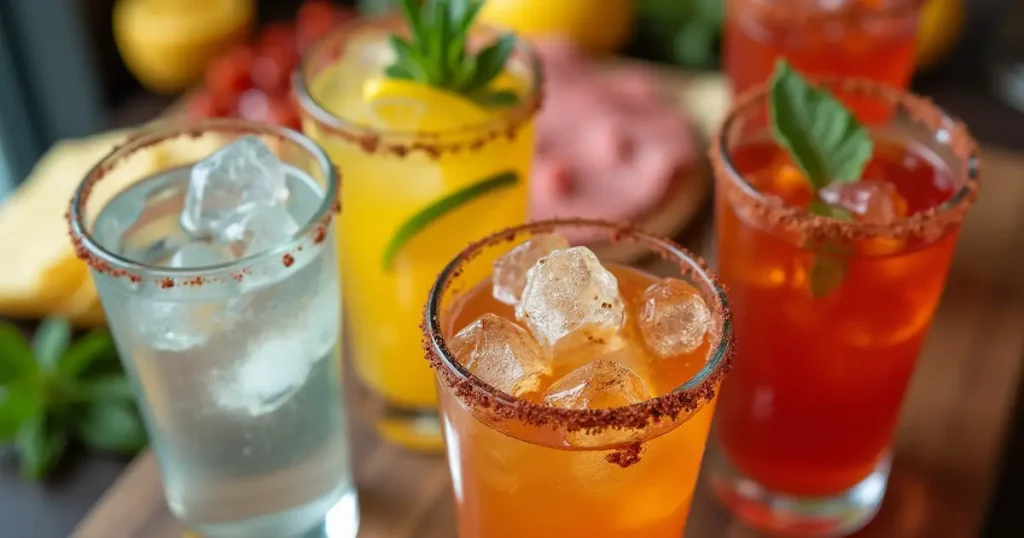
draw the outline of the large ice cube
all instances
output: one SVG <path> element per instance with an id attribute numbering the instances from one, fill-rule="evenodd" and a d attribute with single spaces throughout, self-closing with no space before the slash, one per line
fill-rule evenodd
<path id="1" fill-rule="evenodd" d="M 540 344 L 550 350 L 561 340 L 569 340 L 565 347 L 571 344 L 610 338 L 615 335 L 622 325 L 624 317 L 624 304 L 619 294 L 617 281 L 614 275 L 604 268 L 594 253 L 585 247 L 575 247 L 556 251 L 540 259 L 527 273 L 526 284 L 521 299 L 515 310 L 517 318 L 527 325 Z"/>
<path id="2" fill-rule="evenodd" d="M 705 302 L 696 289 L 681 280 L 667 278 L 645 289 L 641 310 L 637 318 L 637 323 L 649 349 L 660 357 L 669 357 L 693 352 L 703 343 L 711 321 L 711 315 Z"/>
<path id="3" fill-rule="evenodd" d="M 497 260 L 494 264 L 493 277 L 493 296 L 500 301 L 507 304 L 514 305 L 518 303 L 526 282 L 526 273 L 538 260 L 556 250 L 569 248 L 569 243 L 565 238 L 556 234 L 538 234 L 513 249 Z"/>
<path id="4" fill-rule="evenodd" d="M 516 396 L 538 391 L 543 377 L 551 374 L 551 365 L 538 345 L 525 330 L 513 322 L 488 312 L 458 332 L 448 345 L 450 349 L 460 363 L 483 381 L 503 392 Z"/>
<path id="5" fill-rule="evenodd" d="M 299 391 L 306 382 L 313 367 L 318 360 L 325 360 L 326 355 L 317 355 L 307 352 L 306 335 L 303 331 L 293 334 L 274 334 L 256 341 L 250 345 L 246 355 L 215 379 L 213 385 L 213 397 L 219 406 L 228 411 L 254 417 L 265 415 L 282 407 Z"/>
<path id="6" fill-rule="evenodd" d="M 289 193 L 285 168 L 266 144 L 256 136 L 243 136 L 193 166 L 181 220 L 182 227 L 193 237 L 209 236 L 222 243 L 243 242 L 250 245 L 259 244 L 264 251 L 269 244 L 287 240 L 298 228 L 285 209 Z M 248 254 L 254 253 L 251 247 L 246 249 Z"/>
<path id="7" fill-rule="evenodd" d="M 544 394 L 544 402 L 552 406 L 570 409 L 603 409 L 626 406 L 643 402 L 653 397 L 653 393 L 646 382 L 634 371 L 619 363 L 607 360 L 596 360 L 576 369 L 553 384 Z M 599 432 L 576 431 L 567 433 L 566 440 L 570 445 L 588 447 L 611 445 L 629 443 L 646 433 L 648 429 L 639 430 L 610 428 Z"/>
<path id="8" fill-rule="evenodd" d="M 887 224 L 900 217 L 906 213 L 906 203 L 892 183 L 884 181 L 864 180 L 855 182 L 841 182 L 833 183 L 818 192 L 819 197 L 827 204 L 843 208 L 860 217 L 861 221 L 877 224 Z"/>

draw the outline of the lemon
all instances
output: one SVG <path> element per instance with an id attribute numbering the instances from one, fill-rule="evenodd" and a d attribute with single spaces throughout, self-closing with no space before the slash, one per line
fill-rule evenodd
<path id="1" fill-rule="evenodd" d="M 413 81 L 381 77 L 367 80 L 363 87 L 363 100 L 367 107 L 372 123 L 386 128 L 405 131 L 425 131 L 436 132 L 453 130 L 486 122 L 492 117 L 487 109 L 460 95 L 449 91 Z"/>
<path id="2" fill-rule="evenodd" d="M 510 28 L 527 37 L 561 36 L 567 38 L 593 54 L 609 54 L 621 48 L 629 37 L 632 27 L 634 12 L 634 0 L 556 0 L 489 0 L 481 10 L 480 21 Z"/>
<path id="3" fill-rule="evenodd" d="M 940 61 L 945 57 L 956 42 L 963 28 L 965 7 L 963 0 L 929 0 L 924 5 L 922 9 L 917 38 L 917 63 L 919 67 L 928 67 Z"/>

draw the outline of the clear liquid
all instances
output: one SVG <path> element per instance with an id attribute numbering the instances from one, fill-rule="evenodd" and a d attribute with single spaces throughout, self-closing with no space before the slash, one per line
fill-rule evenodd
<path id="1" fill-rule="evenodd" d="M 152 445 L 159 459 L 169 508 L 186 525 L 210 538 L 313 537 L 352 538 L 358 525 L 358 511 L 350 471 L 345 418 L 342 406 L 338 345 L 340 328 L 339 297 L 333 240 L 328 238 L 317 248 L 306 248 L 296 255 L 296 263 L 285 270 L 277 257 L 262 266 L 254 259 L 252 278 L 220 284 L 162 290 L 145 284 L 126 293 L 125 282 L 94 274 L 124 364 L 137 386 Z M 188 169 L 175 169 L 139 183 L 114 198 L 97 217 L 94 235 L 106 248 L 149 265 L 162 265 L 176 246 L 188 239 L 178 222 L 188 178 Z M 294 170 L 289 175 L 290 198 L 288 209 L 297 222 L 307 222 L 322 202 L 323 192 L 312 180 Z"/>

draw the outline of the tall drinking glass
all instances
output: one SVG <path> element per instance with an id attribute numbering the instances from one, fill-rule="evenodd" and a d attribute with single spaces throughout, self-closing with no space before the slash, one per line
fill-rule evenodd
<path id="1" fill-rule="evenodd" d="M 872 82 L 850 80 L 825 85 L 843 102 L 860 102 L 888 111 L 885 122 L 862 119 L 875 148 L 860 181 L 843 186 L 843 207 L 861 204 L 853 222 L 814 215 L 806 208 L 815 195 L 775 141 L 766 123 L 769 91 L 764 85 L 741 97 L 713 140 L 719 269 L 733 306 L 737 344 L 736 369 L 723 388 L 716 431 L 722 450 L 712 458 L 712 483 L 720 496 L 738 515 L 756 526 L 786 533 L 809 533 L 833 536 L 857 530 L 874 516 L 885 492 L 891 456 L 891 441 L 904 395 L 932 317 L 940 300 L 962 220 L 975 198 L 978 180 L 976 147 L 965 126 L 923 98 Z"/>
<path id="2" fill-rule="evenodd" d="M 448 457 L 453 481 L 460 538 L 549 538 L 597 536 L 628 536 L 632 538 L 679 538 L 685 526 L 714 410 L 717 389 L 731 362 L 731 327 L 724 293 L 701 262 L 671 242 L 626 226 L 590 221 L 541 221 L 495 234 L 469 246 L 442 271 L 428 301 L 424 326 L 426 354 L 437 375 Z M 567 318 L 545 316 L 534 306 L 543 303 L 556 309 L 593 297 L 560 288 L 565 283 L 593 292 L 608 285 L 607 276 L 585 285 L 579 271 L 600 263 L 616 283 L 618 298 L 604 296 L 596 308 L 606 312 L 624 308 L 624 322 L 613 335 L 596 336 L 585 329 L 568 335 L 542 353 L 531 340 L 542 332 L 531 319 L 556 323 L 577 315 L 574 307 L 563 311 Z M 515 260 L 526 240 L 548 242 L 552 234 L 590 239 L 585 244 L 597 254 L 590 262 L 574 248 L 541 259 L 519 305 L 528 315 L 517 318 L 512 306 L 492 295 L 492 283 L 510 281 L 496 270 L 492 279 L 492 260 L 508 253 Z M 516 373 L 516 367 L 501 366 L 513 356 L 525 365 L 530 357 L 552 367 L 531 380 L 537 384 L 515 398 L 504 376 Z M 656 356 L 650 330 L 670 339 L 688 334 L 690 348 Z M 627 245 L 644 263 L 614 263 Z M 531 327 L 529 336 L 520 326 Z"/>
<path id="3" fill-rule="evenodd" d="M 533 117 L 539 105 L 540 70 L 537 57 L 525 42 L 518 43 L 499 80 L 520 95 L 519 103 L 454 130 L 436 129 L 435 120 L 482 112 L 467 109 L 460 97 L 429 89 L 418 100 L 407 96 L 367 100 L 366 92 L 383 78 L 382 70 L 391 60 L 389 37 L 408 33 L 404 22 L 396 18 L 364 20 L 338 30 L 316 46 L 304 60 L 296 87 L 303 114 L 303 130 L 326 149 L 333 161 L 344 166 L 343 196 L 345 208 L 339 229 L 340 266 L 346 282 L 345 307 L 356 371 L 366 387 L 364 405 L 382 436 L 412 449 L 441 450 L 433 376 L 421 356 L 418 324 L 422 314 L 422 302 L 441 267 L 470 240 L 525 221 L 527 214 L 527 184 L 533 152 Z M 441 206 L 450 210 L 417 233 L 407 233 Z M 496 33 L 483 27 L 471 34 L 471 41 L 490 42 Z"/>
<path id="4" fill-rule="evenodd" d="M 728 0 L 724 48 L 725 68 L 734 92 L 739 94 L 770 79 L 778 58 L 785 58 L 796 70 L 811 76 L 859 77 L 868 78 L 905 89 L 914 70 L 917 31 L 921 0 Z"/>
<path id="5" fill-rule="evenodd" d="M 337 212 L 338 173 L 316 144 L 292 130 L 234 120 L 215 120 L 180 128 L 168 127 L 143 133 L 112 152 L 90 171 L 74 195 L 69 212 L 70 232 L 79 257 L 87 261 L 124 366 L 133 384 L 160 467 L 169 509 L 184 525 L 209 538 L 267 536 L 353 538 L 358 524 L 357 499 L 350 471 L 338 356 L 340 306 L 332 221 Z M 246 228 L 236 243 L 224 244 L 211 236 L 198 237 L 186 231 L 185 208 L 195 208 L 196 171 L 206 165 L 183 161 L 176 156 L 215 152 L 219 163 L 232 162 L 207 174 L 201 205 L 206 224 L 211 214 L 224 217 L 264 206 L 241 221 Z M 266 191 L 272 180 L 285 189 L 277 206 L 253 194 Z M 238 162 L 239 147 L 250 154 Z"/>

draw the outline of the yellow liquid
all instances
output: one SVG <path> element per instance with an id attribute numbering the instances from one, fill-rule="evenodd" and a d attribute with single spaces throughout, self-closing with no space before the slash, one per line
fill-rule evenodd
<path id="1" fill-rule="evenodd" d="M 363 383 L 392 406 L 435 413 L 437 400 L 433 374 L 424 357 L 420 325 L 427 296 L 441 269 L 470 243 L 504 228 L 526 221 L 528 180 L 533 151 L 533 120 L 520 127 L 511 139 L 503 136 L 487 142 L 481 148 L 429 157 L 418 151 L 401 158 L 384 152 L 371 153 L 333 133 L 323 132 L 308 118 L 304 119 L 304 132 L 324 147 L 342 176 L 342 213 L 338 228 L 339 264 L 344 290 L 346 315 L 356 369 Z M 400 226 L 419 211 L 450 194 L 505 171 L 517 174 L 517 183 L 491 191 L 455 209 L 420 232 L 398 254 L 392 267 L 383 268 L 384 251 Z M 343 60 L 313 79 L 310 92 L 323 107 L 347 121 L 369 122 L 367 106 L 349 80 L 361 76 Z M 413 448 L 440 448 L 440 439 L 435 446 L 425 446 L 385 423 L 377 424 L 384 435 Z"/>

